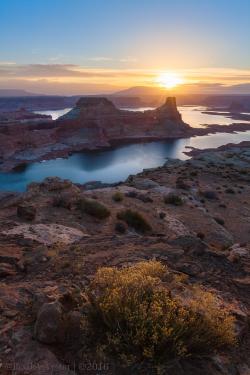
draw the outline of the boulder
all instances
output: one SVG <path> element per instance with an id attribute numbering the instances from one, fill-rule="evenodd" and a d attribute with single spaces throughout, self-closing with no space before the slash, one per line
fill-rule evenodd
<path id="1" fill-rule="evenodd" d="M 181 248 L 186 251 L 191 251 L 197 255 L 199 255 L 203 253 L 206 249 L 206 244 L 198 238 L 194 236 L 190 235 L 182 235 L 184 236 L 180 236 L 169 242 L 172 246 L 176 246 Z"/>
<path id="2" fill-rule="evenodd" d="M 46 344 L 53 344 L 60 343 L 64 342 L 65 338 L 66 330 L 66 326 L 64 318 L 64 314 L 62 305 L 58 301 L 50 303 L 45 303 L 38 312 L 37 319 L 35 324 L 34 333 L 35 338 L 40 342 Z"/>
<path id="3" fill-rule="evenodd" d="M 67 315 L 67 328 L 68 326 L 67 333 L 67 339 L 69 342 L 73 342 L 78 339 L 80 338 L 81 332 L 81 321 L 82 315 L 77 311 L 70 311 Z"/>
<path id="4" fill-rule="evenodd" d="M 61 242 L 67 244 L 73 243 L 79 240 L 83 237 L 89 236 L 82 231 L 78 229 L 73 228 L 58 224 L 23 224 L 17 226 L 13 228 L 2 232 L 4 234 L 10 236 L 17 236 L 22 235 L 26 239 L 33 240 L 45 245 L 49 245 L 53 244 L 57 242 Z"/>
<path id="5" fill-rule="evenodd" d="M 24 329 L 20 329 L 15 332 L 12 338 L 15 345 L 15 353 L 13 363 L 9 363 L 13 366 L 11 374 L 14 375 L 43 375 L 47 374 L 60 375 L 75 375 L 75 372 L 70 370 L 69 366 L 64 364 L 58 360 L 54 353 L 47 348 L 43 345 L 33 340 L 31 334 L 28 330 Z"/>
<path id="6" fill-rule="evenodd" d="M 222 226 L 218 224 L 217 225 L 216 227 L 212 227 L 211 225 L 211 230 L 207 233 L 206 234 L 206 242 L 216 247 L 221 247 L 219 248 L 225 249 L 233 245 L 233 236 Z"/>
<path id="7" fill-rule="evenodd" d="M 235 244 L 229 248 L 229 253 L 228 257 L 229 261 L 233 262 L 237 262 L 238 261 L 242 258 L 250 257 L 250 253 L 249 249 L 243 246 L 240 246 L 240 244 Z"/>
<path id="8" fill-rule="evenodd" d="M 179 238 L 188 237 L 188 239 L 191 235 L 191 233 L 189 229 L 183 224 L 184 223 L 172 215 L 168 214 L 170 213 L 165 212 L 164 220 L 166 226 L 168 230 L 171 239 L 173 240 Z M 164 213 L 164 211 L 160 211 L 159 214 L 161 213 L 161 217 L 162 215 L 163 217 L 162 213 Z"/>

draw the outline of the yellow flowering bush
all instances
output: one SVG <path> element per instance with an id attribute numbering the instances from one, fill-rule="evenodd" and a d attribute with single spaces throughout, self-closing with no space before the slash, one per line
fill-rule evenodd
<path id="1" fill-rule="evenodd" d="M 139 262 L 133 266 L 121 269 L 113 268 L 100 268 L 97 273 L 88 290 L 89 305 L 88 322 L 96 334 L 97 340 L 108 351 L 116 354 L 121 358 L 141 360 L 147 358 L 157 361 L 174 357 L 181 357 L 198 352 L 207 352 L 225 345 L 230 345 L 234 343 L 234 331 L 233 326 L 234 320 L 226 310 L 218 306 L 217 298 L 211 293 L 203 291 L 199 288 L 194 288 L 191 294 L 193 297 L 183 303 L 180 298 L 174 298 L 165 282 L 169 275 L 167 268 L 157 261 Z"/>

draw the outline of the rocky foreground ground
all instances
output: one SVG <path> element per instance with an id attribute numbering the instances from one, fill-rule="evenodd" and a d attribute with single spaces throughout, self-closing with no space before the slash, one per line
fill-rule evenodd
<path id="1" fill-rule="evenodd" d="M 80 322 L 82 311 L 72 296 L 79 296 L 92 279 L 97 269 L 102 266 L 125 267 L 143 260 L 157 259 L 168 267 L 172 272 L 186 277 L 186 285 L 200 284 L 207 290 L 213 291 L 236 318 L 235 326 L 238 342 L 236 346 L 205 356 L 191 357 L 181 360 L 174 359 L 167 363 L 163 373 L 181 375 L 246 375 L 250 374 L 249 308 L 250 304 L 249 290 L 250 278 L 250 148 L 248 144 L 217 151 L 204 152 L 187 161 L 169 161 L 162 167 L 145 171 L 116 186 L 100 187 L 94 183 L 80 186 L 56 178 L 46 179 L 42 184 L 32 183 L 24 194 L 0 193 L 0 373 L 4 375 L 39 374 L 153 374 L 154 370 L 140 365 L 130 368 L 122 368 L 113 358 L 106 362 L 96 362 L 91 350 L 82 349 Z M 117 218 L 117 213 L 129 209 L 141 214 L 151 228 L 141 233 Z M 92 199 L 104 205 L 111 215 L 99 219 L 81 210 L 76 202 L 82 199 Z M 67 335 L 63 323 L 62 314 L 67 315 Z"/>

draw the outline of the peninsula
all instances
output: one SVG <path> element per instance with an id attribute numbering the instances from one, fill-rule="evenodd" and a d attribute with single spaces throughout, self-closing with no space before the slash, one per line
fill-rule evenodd
<path id="1" fill-rule="evenodd" d="M 69 112 L 55 121 L 48 119 L 38 121 L 18 121 L 0 122 L 0 161 L 2 170 L 10 170 L 20 165 L 35 161 L 52 158 L 60 156 L 66 157 L 73 152 L 109 147 L 115 144 L 126 142 L 144 141 L 171 138 L 179 138 L 188 136 L 191 129 L 189 125 L 183 122 L 181 116 L 176 107 L 176 101 L 174 97 L 169 97 L 163 105 L 153 110 L 148 110 L 143 112 L 137 111 L 131 111 L 118 109 L 111 101 L 103 97 L 85 97 L 79 99 L 75 107 Z"/>

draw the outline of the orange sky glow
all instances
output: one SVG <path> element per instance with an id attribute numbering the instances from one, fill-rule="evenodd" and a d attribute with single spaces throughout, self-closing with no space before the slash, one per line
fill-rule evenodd
<path id="1" fill-rule="evenodd" d="M 158 88 L 175 90 L 180 93 L 199 92 L 206 87 L 213 89 L 217 87 L 226 87 L 234 85 L 243 85 L 250 82 L 250 70 L 246 69 L 214 68 L 184 69 L 117 69 L 92 67 L 69 64 L 35 64 L 19 65 L 12 62 L 0 62 L 0 83 L 1 87 L 16 88 L 22 88 L 42 93 L 65 94 L 75 94 L 89 92 L 89 93 L 112 92 L 134 86 L 153 86 Z"/>

